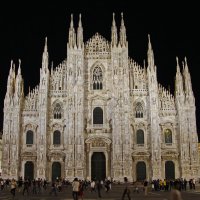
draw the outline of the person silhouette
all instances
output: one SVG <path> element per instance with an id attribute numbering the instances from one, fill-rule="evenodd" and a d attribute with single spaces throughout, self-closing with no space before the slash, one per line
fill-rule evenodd
<path id="1" fill-rule="evenodd" d="M 124 200 L 125 195 L 127 195 L 128 199 L 131 200 L 130 195 L 130 187 L 129 189 L 130 185 L 129 187 L 130 184 L 128 182 L 128 178 L 126 177 L 124 177 L 124 187 L 125 185 L 122 197 L 122 200 Z"/>
<path id="2" fill-rule="evenodd" d="M 170 200 L 182 200 L 181 193 L 180 191 L 175 189 L 176 190 L 172 190 L 170 196 Z"/>

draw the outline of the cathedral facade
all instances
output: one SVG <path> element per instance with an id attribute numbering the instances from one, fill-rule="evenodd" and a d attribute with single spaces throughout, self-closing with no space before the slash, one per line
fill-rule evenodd
<path id="1" fill-rule="evenodd" d="M 181 71 L 177 57 L 177 69 L 175 81 L 175 91 L 174 95 L 157 82 L 157 68 L 154 62 L 154 55 L 149 35 L 147 53 L 147 63 L 141 66 L 128 56 L 128 44 L 126 36 L 126 31 L 122 13 L 119 33 L 115 21 L 114 13 L 111 31 L 111 43 L 97 33 L 84 44 L 83 37 L 83 29 L 80 15 L 77 31 L 75 31 L 72 15 L 69 31 L 67 47 L 67 58 L 56 67 L 49 67 L 47 39 L 45 41 L 44 51 L 42 57 L 42 65 L 40 69 L 40 83 L 25 96 L 23 79 L 21 73 L 21 60 L 15 74 L 15 65 L 11 60 L 11 65 L 7 83 L 7 90 L 4 103 L 3 144 L 2 167 L 2 177 L 18 178 L 19 176 L 33 178 L 45 178 L 49 180 L 61 177 L 71 180 L 75 177 L 93 179 L 91 178 L 102 179 L 109 177 L 121 181 L 126 176 L 130 181 L 142 180 L 184 178 L 188 179 L 198 177 L 199 173 L 198 138 L 196 124 L 196 113 L 195 100 L 187 62 L 185 58 Z"/>

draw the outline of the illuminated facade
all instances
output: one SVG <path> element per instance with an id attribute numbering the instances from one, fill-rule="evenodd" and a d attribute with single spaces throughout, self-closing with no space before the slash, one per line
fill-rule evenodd
<path id="1" fill-rule="evenodd" d="M 95 178 L 102 179 L 106 177 L 112 177 L 116 180 L 122 180 L 125 175 L 131 180 L 175 178 L 188 178 L 198 177 L 199 171 L 198 141 L 196 125 L 196 113 L 195 100 L 192 89 L 191 79 L 186 58 L 183 63 L 183 70 L 180 70 L 179 62 L 177 57 L 177 68 L 175 84 L 175 94 L 173 95 L 157 82 L 157 68 L 154 62 L 154 55 L 150 39 L 148 37 L 147 63 L 141 66 L 128 56 L 128 45 L 123 17 L 122 15 L 119 33 L 118 33 L 114 15 L 111 30 L 111 43 L 97 33 L 84 44 L 83 37 L 83 29 L 80 15 L 77 31 L 75 31 L 72 16 L 69 30 L 66 59 L 59 66 L 49 68 L 48 50 L 46 38 L 42 61 L 42 66 L 40 70 L 40 83 L 24 97 L 23 89 L 24 85 L 21 73 L 21 64 L 20 60 L 17 74 L 15 74 L 15 67 L 12 61 L 8 79 L 4 105 L 3 144 L 3 159 L 2 168 L 4 177 L 16 177 L 20 176 L 34 178 L 41 177 L 49 180 L 59 177 L 65 177 L 71 180 L 75 177 L 84 178 Z"/>

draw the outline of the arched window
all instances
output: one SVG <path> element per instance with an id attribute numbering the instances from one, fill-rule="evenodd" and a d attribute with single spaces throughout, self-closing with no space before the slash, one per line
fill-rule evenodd
<path id="1" fill-rule="evenodd" d="M 102 90 L 103 88 L 102 81 L 103 83 L 103 78 L 102 69 L 98 66 L 94 68 L 93 73 L 93 90 Z"/>
<path id="2" fill-rule="evenodd" d="M 28 145 L 31 144 L 29 145 L 33 144 L 33 131 L 32 130 L 28 130 L 26 133 L 26 144 Z"/>
<path id="3" fill-rule="evenodd" d="M 168 144 L 172 144 L 172 133 L 170 129 L 166 129 L 164 132 L 165 139 L 165 143 Z"/>
<path id="4" fill-rule="evenodd" d="M 140 129 L 136 131 L 138 132 L 136 133 L 137 137 L 137 144 L 144 144 L 144 131 Z"/>
<path id="5" fill-rule="evenodd" d="M 102 108 L 98 107 L 96 107 L 93 111 L 93 124 L 103 124 L 103 112 Z"/>
<path id="6" fill-rule="evenodd" d="M 54 119 L 61 119 L 62 115 L 61 113 L 62 111 L 61 105 L 58 103 L 57 102 L 54 108 L 53 115 L 54 113 Z"/>
<path id="7" fill-rule="evenodd" d="M 136 115 L 135 114 L 136 118 L 143 118 L 143 108 L 141 103 L 139 103 L 141 102 L 137 103 L 135 109 L 135 113 Z"/>
<path id="8" fill-rule="evenodd" d="M 53 144 L 56 145 L 60 145 L 61 143 L 61 135 L 60 131 L 56 130 L 55 132 L 54 130 L 53 137 Z"/>

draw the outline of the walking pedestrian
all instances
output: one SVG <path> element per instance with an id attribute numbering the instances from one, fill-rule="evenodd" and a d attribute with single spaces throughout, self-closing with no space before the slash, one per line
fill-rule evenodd
<path id="1" fill-rule="evenodd" d="M 124 200 L 125 195 L 127 195 L 128 199 L 129 200 L 131 200 L 130 195 L 130 187 L 128 182 L 128 178 L 126 177 L 124 177 L 124 189 L 122 197 L 122 200 Z"/>
<path id="2" fill-rule="evenodd" d="M 182 200 L 181 193 L 180 191 L 175 189 L 176 190 L 173 190 L 171 191 L 170 200 Z"/>

